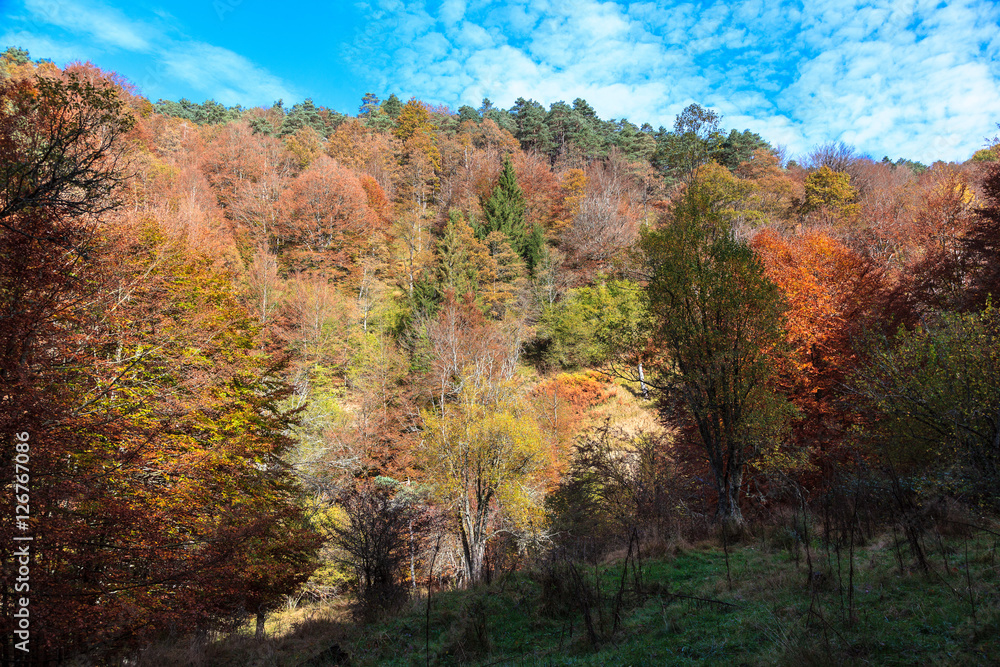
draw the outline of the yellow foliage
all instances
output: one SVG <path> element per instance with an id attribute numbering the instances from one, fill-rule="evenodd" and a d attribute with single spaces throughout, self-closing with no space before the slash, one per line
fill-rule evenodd
<path id="1" fill-rule="evenodd" d="M 443 405 L 440 411 L 426 410 L 422 413 L 425 429 L 422 451 L 425 468 L 435 496 L 454 510 L 462 540 L 467 574 L 473 581 L 480 576 L 487 541 L 501 530 L 522 530 L 539 525 L 542 519 L 541 492 L 536 479 L 542 459 L 543 436 L 528 412 L 517 383 L 513 379 L 481 383 L 468 368 L 463 375 L 466 379 L 458 403 Z"/>

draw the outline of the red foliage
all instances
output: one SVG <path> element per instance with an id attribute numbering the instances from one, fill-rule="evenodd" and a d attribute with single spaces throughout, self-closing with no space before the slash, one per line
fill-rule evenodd
<path id="1" fill-rule="evenodd" d="M 374 240 L 375 234 L 383 228 L 383 221 L 370 206 L 370 196 L 379 197 L 372 181 L 367 191 L 355 173 L 324 155 L 315 162 L 283 191 L 278 205 L 282 213 L 275 230 L 276 244 L 287 256 L 289 265 L 297 269 L 311 268 L 329 272 L 330 277 L 348 275 L 357 267 L 351 260 L 357 253 Z"/>
<path id="2" fill-rule="evenodd" d="M 844 383 L 859 361 L 861 335 L 875 331 L 892 332 L 905 318 L 905 309 L 896 308 L 896 297 L 884 275 L 874 264 L 828 236 L 817 233 L 785 239 L 770 231 L 763 231 L 753 239 L 753 247 L 764 261 L 767 274 L 781 289 L 787 302 L 786 325 L 792 354 L 783 374 L 782 389 L 801 412 L 793 431 L 796 444 L 809 450 L 814 462 L 823 465 L 827 458 L 841 458 L 847 454 L 841 448 L 846 430 L 852 422 L 852 413 L 843 396 Z"/>

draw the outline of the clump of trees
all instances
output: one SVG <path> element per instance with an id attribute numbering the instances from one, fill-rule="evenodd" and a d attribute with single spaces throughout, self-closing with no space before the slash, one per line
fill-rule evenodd
<path id="1" fill-rule="evenodd" d="M 114 653 L 171 632 L 229 628 L 254 615 L 261 635 L 266 614 L 294 590 L 348 592 L 362 623 L 383 616 L 416 590 L 488 581 L 494 573 L 554 547 L 588 558 L 678 529 L 685 522 L 740 527 L 776 503 L 800 510 L 837 496 L 859 470 L 884 471 L 896 506 L 914 509 L 908 488 L 995 505 L 997 229 L 1000 173 L 988 150 L 964 166 L 871 160 L 840 144 L 819 147 L 798 165 L 750 131 L 725 130 L 715 111 L 691 104 L 669 129 L 600 118 L 585 100 L 457 110 L 368 94 L 353 118 L 307 101 L 258 109 L 143 100 L 118 78 L 89 66 L 55 67 L 15 50 L 0 56 L 0 149 L 7 163 L 0 184 L 0 429 L 31 433 L 39 585 L 50 595 L 36 613 L 39 642 L 65 651 Z M 322 584 L 298 589 L 323 558 Z M 14 514 L 5 510 L 0 525 L 11 536 Z"/>
<path id="2" fill-rule="evenodd" d="M 13 534 L 31 535 L 31 654 L 64 659 L 83 652 L 115 652 L 178 627 L 203 630 L 227 626 L 244 614 L 261 614 L 310 575 L 319 542 L 304 513 L 297 480 L 281 459 L 293 443 L 286 434 L 296 415 L 283 404 L 292 390 L 283 377 L 283 355 L 267 353 L 268 338 L 243 307 L 229 273 L 179 239 L 172 239 L 154 222 L 119 217 L 137 158 L 132 144 L 143 105 L 111 77 L 85 66 L 4 79 L 0 84 L 0 145 L 7 165 L 0 183 L 0 413 L 0 429 L 30 434 L 30 518 L 16 526 L 12 494 L 5 494 L 2 528 L 4 570 L 15 570 Z M 4 616 L 6 657 L 13 659 L 13 615 Z M 13 470 L 14 442 L 3 444 L 4 464 Z M 2 608 L 12 610 L 15 593 L 9 586 L 3 590 Z"/>

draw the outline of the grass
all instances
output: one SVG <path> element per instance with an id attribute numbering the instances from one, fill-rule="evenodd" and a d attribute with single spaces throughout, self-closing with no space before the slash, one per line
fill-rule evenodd
<path id="1" fill-rule="evenodd" d="M 928 574 L 912 568 L 913 557 L 889 535 L 855 550 L 852 599 L 847 548 L 838 555 L 817 541 L 810 545 L 814 574 L 808 573 L 804 546 L 778 527 L 729 547 L 729 577 L 723 546 L 715 541 L 657 550 L 662 556 L 586 565 L 552 561 L 510 575 L 479 589 L 435 594 L 426 627 L 426 600 L 415 601 L 396 617 L 366 628 L 353 627 L 344 611 L 291 611 L 270 621 L 268 649 L 255 658 L 237 647 L 251 644 L 263 652 L 263 646 L 249 638 L 230 640 L 231 662 L 221 643 L 203 664 L 338 665 L 334 656 L 316 657 L 333 644 L 355 665 L 637 665 L 660 664 L 724 665 L 933 664 L 965 665 L 1000 664 L 1000 574 L 997 539 L 986 532 L 973 537 L 929 537 L 926 545 L 932 569 Z M 325 620 L 308 621 L 309 612 Z"/>

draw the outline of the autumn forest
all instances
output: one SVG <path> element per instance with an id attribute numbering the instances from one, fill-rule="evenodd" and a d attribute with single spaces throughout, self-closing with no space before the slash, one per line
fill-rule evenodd
<path id="1" fill-rule="evenodd" d="M 860 546 L 879 543 L 899 587 L 951 589 L 976 654 L 963 665 L 997 656 L 1000 600 L 995 552 L 1000 491 L 1000 146 L 989 140 L 963 164 L 868 156 L 843 143 L 827 143 L 798 156 L 694 103 L 669 128 L 599 116 L 584 99 L 450 108 L 369 93 L 347 115 L 312 102 L 253 108 L 144 98 L 126 79 L 86 62 L 60 67 L 12 47 L 0 56 L 0 422 L 4 493 L 0 502 L 3 662 L 157 665 L 149 648 L 242 635 L 248 644 L 277 637 L 276 620 L 305 609 L 330 609 L 339 639 L 299 651 L 289 664 L 380 664 L 380 649 L 420 664 L 496 663 L 513 655 L 485 598 L 465 597 L 450 631 L 434 629 L 435 597 L 516 590 L 540 627 L 560 629 L 558 655 L 606 656 L 644 635 L 628 621 L 656 599 L 656 624 L 679 633 L 668 605 L 740 606 L 740 560 L 763 544 L 792 569 L 803 637 L 827 634 L 828 659 L 808 665 L 863 660 L 853 633 L 867 622 L 855 595 Z M 720 562 L 709 590 L 652 584 L 658 563 L 701 551 Z M 19 566 L 30 568 L 30 587 L 15 586 Z"/>

